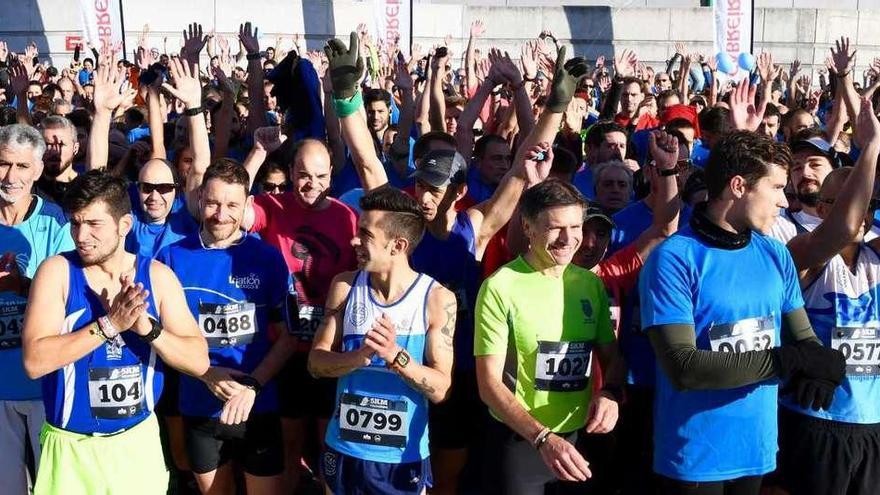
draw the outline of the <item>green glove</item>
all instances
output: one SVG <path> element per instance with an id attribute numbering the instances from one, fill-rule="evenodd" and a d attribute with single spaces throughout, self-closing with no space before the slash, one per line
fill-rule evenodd
<path id="1" fill-rule="evenodd" d="M 350 99 L 357 91 L 357 86 L 364 72 L 364 62 L 359 53 L 359 44 L 357 32 L 352 32 L 348 49 L 340 39 L 330 39 L 324 49 L 329 61 L 329 71 L 332 84 L 334 97 L 338 99 Z"/>
<path id="2" fill-rule="evenodd" d="M 589 70 L 586 60 L 580 57 L 576 57 L 565 62 L 566 48 L 564 45 L 558 52 L 550 94 L 547 101 L 546 108 L 553 113 L 562 113 L 565 111 L 581 81 L 585 78 Z"/>

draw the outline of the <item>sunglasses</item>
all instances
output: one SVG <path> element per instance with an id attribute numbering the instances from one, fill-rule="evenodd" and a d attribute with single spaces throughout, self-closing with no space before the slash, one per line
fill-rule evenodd
<path id="1" fill-rule="evenodd" d="M 268 192 L 284 192 L 287 187 L 287 183 L 275 183 L 267 182 L 262 184 L 263 191 Z"/>
<path id="2" fill-rule="evenodd" d="M 138 185 L 140 192 L 144 194 L 150 194 L 154 191 L 157 191 L 161 194 L 167 194 L 172 192 L 176 190 L 178 184 L 172 183 L 155 183 L 139 182 Z"/>

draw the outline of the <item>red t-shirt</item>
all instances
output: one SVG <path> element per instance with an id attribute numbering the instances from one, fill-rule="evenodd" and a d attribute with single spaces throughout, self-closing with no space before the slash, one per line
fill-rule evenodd
<path id="1" fill-rule="evenodd" d="M 294 279 L 298 305 L 300 330 L 297 335 L 306 345 L 298 347 L 300 351 L 308 351 L 311 340 L 323 315 L 325 301 L 332 279 L 341 272 L 355 269 L 357 265 L 356 258 L 351 242 L 357 230 L 357 215 L 350 207 L 333 198 L 328 198 L 329 206 L 321 210 L 306 209 L 295 200 L 293 192 L 286 192 L 280 195 L 261 194 L 255 198 L 254 205 L 255 220 L 251 230 L 258 232 L 263 240 L 280 250 Z"/>
<path id="2" fill-rule="evenodd" d="M 624 302 L 625 295 L 629 293 L 636 288 L 639 274 L 644 262 L 638 252 L 634 242 L 618 251 L 609 258 L 603 260 L 591 270 L 603 281 L 608 293 L 612 324 L 615 334 L 619 336 L 621 307 L 625 307 Z M 602 390 L 603 382 L 601 371 L 598 360 L 593 360 L 594 391 Z"/>

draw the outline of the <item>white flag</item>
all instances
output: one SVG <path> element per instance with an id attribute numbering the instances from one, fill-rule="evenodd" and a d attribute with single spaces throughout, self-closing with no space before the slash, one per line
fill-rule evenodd
<path id="1" fill-rule="evenodd" d="M 387 42 L 399 37 L 399 47 L 404 54 L 409 54 L 411 43 L 410 35 L 411 13 L 411 0 L 374 0 L 374 15 L 376 34 L 377 39 Z"/>
<path id="2" fill-rule="evenodd" d="M 91 42 L 96 49 L 101 50 L 122 42 L 122 26 L 120 8 L 120 2 L 116 0 L 80 0 L 81 17 L 83 29 L 83 40 Z"/>
<path id="3" fill-rule="evenodd" d="M 738 62 L 741 53 L 751 53 L 752 39 L 752 32 L 753 0 L 713 0 L 715 25 L 714 48 L 714 54 L 726 53 L 733 63 L 733 71 L 728 74 L 737 81 L 749 72 L 741 68 Z"/>

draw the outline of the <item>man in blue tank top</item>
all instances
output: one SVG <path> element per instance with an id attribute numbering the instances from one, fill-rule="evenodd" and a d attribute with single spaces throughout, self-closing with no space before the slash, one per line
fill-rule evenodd
<path id="1" fill-rule="evenodd" d="M 278 413 L 278 393 L 274 378 L 293 351 L 295 342 L 285 322 L 287 293 L 291 284 L 284 260 L 277 249 L 240 229 L 246 207 L 253 200 L 248 196 L 249 178 L 246 168 L 234 162 L 221 160 L 209 167 L 205 174 L 199 198 L 202 226 L 201 231 L 161 251 L 157 259 L 168 265 L 180 279 L 189 307 L 209 345 L 210 369 L 201 377 L 181 376 L 179 406 L 184 419 L 188 458 L 202 493 L 235 491 L 234 459 L 244 471 L 248 493 L 282 493 L 281 475 L 284 465 L 281 423 Z"/>
<path id="2" fill-rule="evenodd" d="M 127 493 L 159 493 L 167 490 L 167 475 L 153 409 L 162 392 L 165 365 L 199 377 L 208 369 L 207 346 L 187 308 L 179 282 L 165 265 L 125 251 L 122 244 L 132 224 L 130 204 L 124 182 L 101 171 L 92 171 L 75 178 L 65 198 L 64 210 L 71 223 L 71 233 L 76 249 L 47 259 L 38 269 L 32 285 L 22 337 L 24 367 L 29 378 L 42 378 L 46 423 L 41 434 L 42 454 L 35 489 L 36 493 L 109 493 L 124 486 Z"/>
<path id="3" fill-rule="evenodd" d="M 453 206 L 467 194 L 467 160 L 449 144 L 438 140 L 442 148 L 430 150 L 417 162 L 415 196 L 427 220 L 426 235 L 412 255 L 413 269 L 429 275 L 455 293 L 458 305 L 457 328 L 455 343 L 456 368 L 450 400 L 431 409 L 433 460 L 438 482 L 436 493 L 457 493 L 457 479 L 467 460 L 468 449 L 475 446 L 489 417 L 479 397 L 473 353 L 473 314 L 481 276 L 480 262 L 492 238 L 508 223 L 524 190 L 546 178 L 550 168 L 545 160 L 527 162 L 524 158 L 525 150 L 540 143 L 552 143 L 562 120 L 562 116 L 573 96 L 574 90 L 587 73 L 582 59 L 575 58 L 566 62 L 564 48 L 559 55 L 548 105 L 530 134 L 524 138 L 509 170 L 489 199 L 460 212 Z M 356 35 L 352 35 L 349 49 L 340 40 L 332 40 L 327 49 L 337 111 L 346 141 L 352 152 L 366 192 L 388 183 L 384 167 L 374 152 L 365 121 L 351 104 L 361 98 L 345 74 L 359 73 L 355 61 L 359 50 Z"/>
<path id="4" fill-rule="evenodd" d="M 428 404 L 445 400 L 452 384 L 453 349 L 456 315 L 455 295 L 431 278 L 411 269 L 409 258 L 425 231 L 425 219 L 417 202 L 402 192 L 389 186 L 368 192 L 359 202 L 363 212 L 358 221 L 358 232 L 352 243 L 357 255 L 359 271 L 342 273 L 334 278 L 327 300 L 325 316 L 309 356 L 309 369 L 316 376 L 338 377 L 336 405 L 326 436 L 327 450 L 322 457 L 322 472 L 330 492 L 336 494 L 376 493 L 421 494 L 432 484 L 428 445 Z"/>
<path id="5" fill-rule="evenodd" d="M 880 295 L 880 239 L 865 243 L 864 237 L 871 227 L 878 200 L 872 199 L 878 155 L 880 151 L 880 126 L 869 100 L 863 99 L 855 124 L 855 133 L 861 145 L 861 154 L 855 167 L 835 169 L 825 179 L 819 191 L 817 212 L 822 221 L 815 229 L 791 239 L 788 246 L 799 273 L 806 309 L 821 344 L 840 351 L 846 359 L 846 375 L 840 387 L 834 389 L 829 382 L 820 384 L 826 392 L 821 409 L 801 399 L 805 386 L 796 380 L 793 384 L 795 395 L 782 397 L 780 420 L 780 469 L 782 486 L 794 495 L 831 494 L 865 495 L 875 493 L 880 485 L 880 305 L 877 300 Z M 851 77 L 839 82 L 851 85 Z"/>
<path id="6" fill-rule="evenodd" d="M 642 270 L 639 283 L 642 325 L 654 348 L 658 363 L 654 417 L 654 466 L 661 494 L 699 494 L 758 495 L 763 475 L 775 469 L 777 446 L 777 403 L 779 378 L 803 382 L 803 400 L 823 404 L 824 383 L 832 390 L 843 378 L 843 359 L 839 352 L 814 344 L 815 337 L 806 314 L 792 258 L 781 243 L 766 236 L 781 209 L 788 205 L 783 190 L 792 155 L 784 145 L 750 131 L 735 131 L 718 141 L 705 168 L 709 200 L 696 208 L 688 225 L 655 249 Z M 745 98 L 748 90 L 747 81 L 735 90 L 734 103 Z"/>
<path id="7" fill-rule="evenodd" d="M 40 460 L 39 431 L 45 418 L 41 398 L 40 383 L 26 376 L 22 363 L 21 334 L 29 289 L 38 266 L 44 259 L 73 248 L 68 221 L 57 205 L 33 194 L 33 186 L 43 169 L 42 157 L 46 147 L 43 138 L 37 130 L 25 125 L 14 124 L 0 128 L 0 355 L 0 374 L 3 378 L 0 388 L 0 444 L 5 446 L 0 452 L 0 490 L 6 493 L 27 493 L 33 482 L 34 470 L 37 466 L 26 463 L 26 459 Z"/>

